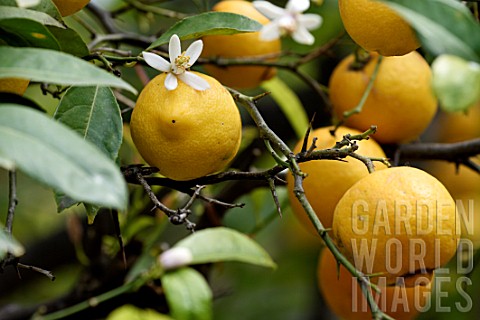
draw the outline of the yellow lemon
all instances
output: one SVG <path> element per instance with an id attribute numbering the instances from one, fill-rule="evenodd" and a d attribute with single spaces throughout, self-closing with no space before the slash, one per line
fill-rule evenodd
<path id="1" fill-rule="evenodd" d="M 328 306 L 336 315 L 344 319 L 355 320 L 367 320 L 372 319 L 372 314 L 370 310 L 367 306 L 367 302 L 357 281 L 343 266 L 337 267 L 337 263 L 334 256 L 328 249 L 324 249 L 321 253 L 317 270 L 318 285 L 322 295 Z M 407 320 L 414 319 L 422 309 L 426 307 L 431 295 L 432 286 L 429 278 L 424 278 L 419 280 L 415 287 L 395 286 L 382 286 L 378 288 L 381 290 L 380 294 L 373 292 L 374 297 L 378 298 L 377 303 L 379 308 L 393 318 L 399 320 Z"/>
<path id="2" fill-rule="evenodd" d="M 19 95 L 23 95 L 25 92 L 30 82 L 30 81 L 26 79 L 14 78 L 4 78 L 0 79 L 0 92 L 14 93 L 15 94 Z"/>
<path id="3" fill-rule="evenodd" d="M 209 83 L 210 88 L 203 91 L 198 91 L 178 80 L 178 87 L 174 90 L 168 91 L 164 85 L 166 74 L 159 75 L 150 81 L 142 91 L 138 99 L 132 114 L 130 126 L 133 141 L 141 155 L 149 164 L 158 168 L 160 173 L 167 177 L 177 180 L 189 180 L 210 174 L 224 169 L 235 156 L 240 146 L 242 125 L 240 115 L 235 103 L 229 92 L 215 79 L 200 73 L 195 73 Z"/>
<path id="4" fill-rule="evenodd" d="M 339 0 L 339 5 L 340 15 L 346 30 L 352 39 L 360 46 L 369 51 L 377 52 L 382 55 L 387 56 L 397 56 L 406 54 L 418 48 L 420 45 L 414 32 L 407 22 L 386 5 L 378 1 L 372 0 Z"/>
<path id="5" fill-rule="evenodd" d="M 68 16 L 73 14 L 79 11 L 87 5 L 90 1 L 91 0 L 52 0 L 58 9 L 61 15 L 64 16 Z"/>
<path id="6" fill-rule="evenodd" d="M 399 143 L 406 142 L 416 139 L 428 126 L 432 120 L 437 110 L 437 101 L 431 90 L 431 68 L 421 55 L 415 52 L 399 57 L 385 57 L 382 61 L 372 89 L 360 113 L 351 116 L 345 121 L 346 125 L 363 131 L 376 124 L 378 128 L 374 138 L 381 143 Z M 355 108 L 359 103 L 377 63 L 378 56 L 374 55 L 362 69 L 353 69 L 354 55 L 344 58 L 334 70 L 329 82 L 329 90 L 331 102 L 338 117 L 342 118 L 344 112 Z"/>
<path id="7" fill-rule="evenodd" d="M 303 182 L 304 191 L 309 201 L 323 225 L 327 228 L 331 228 L 333 219 L 333 213 L 336 205 L 342 196 L 355 182 L 368 175 L 368 171 L 364 163 L 356 159 L 351 158 L 347 158 L 343 161 L 327 160 L 318 160 L 301 163 L 299 165 L 301 170 L 308 175 Z M 330 134 L 331 127 L 323 127 L 310 132 L 308 144 L 310 146 L 315 136 L 317 138 L 316 145 L 319 150 L 333 147 L 337 141 L 342 140 L 343 136 L 349 133 L 353 135 L 360 134 L 357 130 L 345 127 L 338 127 L 335 137 Z M 287 179 L 288 194 L 293 211 L 303 225 L 311 232 L 316 233 L 306 213 L 293 192 L 294 184 L 293 176 L 289 172 Z M 368 140 L 357 141 L 359 148 L 356 152 L 364 156 L 385 158 L 386 157 L 381 147 L 371 138 Z M 298 142 L 293 151 L 296 153 L 300 152 L 303 144 L 303 139 Z M 376 169 L 384 169 L 386 166 L 378 162 L 375 162 Z"/>
<path id="8" fill-rule="evenodd" d="M 260 39 L 259 32 L 230 35 L 208 36 L 203 38 L 204 47 L 202 53 L 202 57 L 215 58 L 253 58 L 256 56 L 261 56 L 279 53 L 281 48 L 281 43 L 279 39 L 271 41 L 264 41 Z M 239 89 L 252 88 L 257 87 L 260 83 L 273 77 L 276 73 L 276 69 L 271 67 L 255 66 L 233 66 L 223 67 L 211 65 L 205 65 L 206 71 L 222 83 L 227 86 Z M 230 12 L 243 15 L 257 21 L 262 24 L 266 24 L 270 21 L 254 8 L 251 2 L 235 0 L 233 1 L 222 1 L 216 4 L 213 8 L 214 11 L 223 12 Z"/>
<path id="9" fill-rule="evenodd" d="M 412 285 L 419 276 L 431 275 L 434 269 L 444 265 L 454 256 L 460 235 L 460 220 L 456 211 L 455 202 L 445 187 L 436 178 L 421 170 L 410 167 L 396 167 L 374 172 L 355 183 L 341 198 L 335 209 L 332 231 L 339 250 L 360 270 L 366 274 L 381 273 L 387 280 L 387 284 L 393 284 L 400 280 L 404 281 L 407 286 Z"/>

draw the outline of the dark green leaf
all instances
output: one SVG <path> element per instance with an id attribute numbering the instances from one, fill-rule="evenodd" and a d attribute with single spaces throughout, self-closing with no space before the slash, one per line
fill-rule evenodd
<path id="1" fill-rule="evenodd" d="M 114 95 L 109 87 L 73 87 L 68 90 L 62 98 L 54 116 L 55 119 L 71 128 L 86 140 L 94 144 L 108 157 L 112 160 L 116 160 L 122 142 L 123 130 L 122 119 L 119 106 Z M 79 202 L 63 194 L 57 194 L 56 198 L 58 210 L 61 211 Z M 87 205 L 87 213 L 90 222 L 92 222 L 99 208 L 91 205 Z"/>
<path id="2" fill-rule="evenodd" d="M 462 4 L 454 0 L 391 0 L 385 2 L 402 16 L 406 20 L 407 20 L 417 33 L 423 48 L 434 56 L 442 54 L 450 54 L 459 56 L 467 60 L 474 61 L 480 61 L 480 28 L 467 8 Z"/>
<path id="3" fill-rule="evenodd" d="M 308 117 L 300 100 L 294 91 L 278 77 L 274 77 L 273 79 L 263 82 L 261 85 L 265 90 L 271 92 L 271 97 L 273 98 L 285 115 L 296 134 L 299 139 L 303 137 L 309 125 Z"/>
<path id="4" fill-rule="evenodd" d="M 10 253 L 17 257 L 23 255 L 25 251 L 22 245 L 8 234 L 4 231 L 4 227 L 0 224 L 0 261 L 5 257 L 7 253 Z"/>
<path id="5" fill-rule="evenodd" d="M 15 163 L 15 166 L 33 178 L 75 199 L 103 206 L 125 209 L 127 204 L 127 193 L 126 184 L 117 166 L 92 144 L 84 140 L 72 130 L 37 111 L 20 106 L 6 104 L 0 106 L 0 158 Z"/>
<path id="6" fill-rule="evenodd" d="M 0 78 L 14 77 L 28 79 L 35 81 L 67 85 L 88 86 L 96 85 L 117 87 L 125 89 L 136 94 L 137 92 L 131 85 L 119 78 L 99 68 L 92 64 L 71 55 L 51 50 L 35 48 L 15 48 L 14 47 L 0 47 Z"/>
<path id="7" fill-rule="evenodd" d="M 209 12 L 182 19 L 170 28 L 147 49 L 152 49 L 162 45 L 168 43 L 172 35 L 177 34 L 181 40 L 194 39 L 209 35 L 224 35 L 248 32 L 254 32 L 259 30 L 262 25 L 257 21 L 250 19 L 245 16 L 232 13 L 220 12 Z"/>
<path id="8" fill-rule="evenodd" d="M 192 260 L 190 264 L 206 263 L 224 261 L 238 261 L 268 267 L 274 267 L 276 266 L 268 254 L 263 248 L 250 238 L 244 234 L 229 228 L 218 227 L 201 230 L 187 237 L 175 244 L 174 248 L 180 247 L 187 248 L 192 254 Z"/>
<path id="9" fill-rule="evenodd" d="M 78 57 L 83 57 L 88 55 L 89 51 L 86 44 L 77 32 L 72 29 L 68 28 L 64 29 L 53 27 L 48 27 L 49 30 L 56 39 L 60 46 L 60 50 L 67 53 L 74 55 Z"/>
<path id="10" fill-rule="evenodd" d="M 58 42 L 48 29 L 42 24 L 32 20 L 16 18 L 17 19 L 8 19 L 0 20 L 0 30 L 3 40 L 8 44 L 12 46 L 33 47 L 50 49 L 55 50 L 60 50 L 60 45 Z"/>
<path id="11" fill-rule="evenodd" d="M 480 65 L 474 62 L 468 62 L 458 57 L 449 55 L 441 55 L 432 63 L 432 70 L 433 78 L 432 83 L 434 91 L 439 100 L 441 106 L 445 111 L 450 112 L 466 111 L 470 107 L 480 100 Z"/>
<path id="12" fill-rule="evenodd" d="M 55 26 L 61 28 L 65 28 L 62 24 L 49 15 L 45 13 L 37 11 L 21 8 L 12 7 L 8 6 L 0 6 L 0 20 L 11 19 L 25 19 L 35 21 L 43 25 L 48 25 Z"/>
<path id="13" fill-rule="evenodd" d="M 181 268 L 163 275 L 161 279 L 163 287 L 169 306 L 171 315 L 174 319 L 191 320 L 207 320 L 212 319 L 212 293 L 206 281 L 200 273 L 193 269 L 189 268 Z"/>
<path id="14" fill-rule="evenodd" d="M 92 142 L 112 160 L 116 159 L 122 142 L 123 128 L 120 108 L 114 95 L 110 88 L 97 86 L 95 87 L 71 87 L 62 98 L 54 114 L 54 118 L 71 128 L 86 140 Z"/>

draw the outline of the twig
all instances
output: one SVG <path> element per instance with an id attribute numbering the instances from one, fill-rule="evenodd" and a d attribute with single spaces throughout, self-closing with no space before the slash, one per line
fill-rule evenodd
<path id="1" fill-rule="evenodd" d="M 26 265 L 21 263 L 17 263 L 16 266 L 16 267 L 34 271 L 43 275 L 47 277 L 52 281 L 56 280 L 55 279 L 55 277 L 52 272 L 41 268 L 29 265 Z"/>
<path id="2" fill-rule="evenodd" d="M 124 264 L 124 268 L 127 269 L 127 262 L 125 250 L 123 240 L 121 233 L 118 212 L 117 210 L 111 210 L 111 216 L 113 221 L 114 231 L 117 238 L 117 241 L 119 245 L 122 255 L 122 259 Z"/>
<path id="3" fill-rule="evenodd" d="M 15 213 L 15 210 L 18 203 L 17 195 L 16 176 L 16 172 L 15 170 L 11 170 L 10 172 L 9 170 L 9 202 L 6 221 L 5 228 L 6 233 L 11 236 L 12 236 L 13 226 L 13 221 Z"/>
<path id="4" fill-rule="evenodd" d="M 155 14 L 171 18 L 182 19 L 187 17 L 190 15 L 171 10 L 155 6 L 147 5 L 135 0 L 123 0 L 126 2 L 134 8 L 140 11 L 146 12 L 150 12 Z"/>
<path id="5" fill-rule="evenodd" d="M 131 33 L 112 33 L 104 35 L 100 34 L 96 34 L 94 38 L 88 45 L 89 50 L 92 50 L 96 46 L 101 43 L 106 42 L 122 42 L 141 47 L 145 47 L 151 44 L 157 38 Z"/>

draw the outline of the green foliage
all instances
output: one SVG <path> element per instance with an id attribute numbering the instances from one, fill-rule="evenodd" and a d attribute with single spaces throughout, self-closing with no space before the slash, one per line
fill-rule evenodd
<path id="1" fill-rule="evenodd" d="M 13 256 L 18 257 L 24 254 L 25 250 L 23 246 L 16 240 L 9 235 L 4 231 L 4 227 L 0 223 L 0 260 L 6 257 L 7 253 L 11 253 Z"/>
<path id="2" fill-rule="evenodd" d="M 171 314 L 174 319 L 191 320 L 207 320 L 212 319 L 212 293 L 210 288 L 204 277 L 197 271 L 191 268 L 182 268 L 162 275 L 162 282 L 166 297 L 170 308 Z"/>
<path id="3" fill-rule="evenodd" d="M 172 320 L 171 318 L 165 315 L 157 313 L 153 310 L 149 309 L 145 310 L 135 307 L 131 305 L 125 305 L 115 310 L 108 316 L 106 320 Z"/>
<path id="4" fill-rule="evenodd" d="M 159 38 L 148 47 L 148 49 L 152 49 L 162 45 L 168 43 L 170 38 L 173 34 L 177 34 L 181 40 L 193 39 L 208 35 L 224 35 L 257 31 L 261 28 L 261 24 L 254 20 L 248 18 L 242 15 L 232 13 L 220 12 L 209 12 L 186 18 L 176 23 Z"/>
<path id="5" fill-rule="evenodd" d="M 418 34 L 423 49 L 427 51 L 434 56 L 445 54 L 449 54 L 456 55 L 470 61 L 480 61 L 480 29 L 469 10 L 462 4 L 454 0 L 391 0 L 385 2 L 409 22 Z M 472 39 L 478 39 L 473 42 Z"/>
<path id="6" fill-rule="evenodd" d="M 265 250 L 244 234 L 229 228 L 217 227 L 219 228 L 211 228 L 199 231 L 185 238 L 177 243 L 173 248 L 186 248 L 192 253 L 192 260 L 189 264 L 209 263 L 223 261 L 239 261 L 266 267 L 275 267 L 275 264 Z"/>
<path id="7" fill-rule="evenodd" d="M 123 80 L 83 60 L 68 54 L 52 50 L 36 48 L 18 48 L 2 46 L 0 52 L 0 78 L 16 77 L 36 81 L 67 85 L 87 86 L 96 85 L 109 86 L 123 88 L 136 94 L 136 90 L 129 84 Z"/>
<path id="8" fill-rule="evenodd" d="M 1 104 L 0 109 L 0 134 L 2 138 L 0 142 L 0 164 L 10 163 L 35 179 L 77 200 L 120 209 L 125 209 L 127 204 L 126 184 L 118 169 L 113 162 L 94 146 L 63 125 L 41 113 L 25 107 L 15 105 Z"/>

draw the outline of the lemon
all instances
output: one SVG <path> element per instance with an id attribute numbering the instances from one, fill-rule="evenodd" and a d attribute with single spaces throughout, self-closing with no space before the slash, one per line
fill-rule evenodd
<path id="1" fill-rule="evenodd" d="M 382 55 L 387 56 L 398 56 L 406 54 L 416 49 L 420 46 L 416 36 L 414 32 L 407 22 L 386 5 L 378 1 L 372 0 L 339 0 L 339 5 L 340 15 L 346 30 L 352 39 L 360 46 L 369 51 L 377 52 Z"/>
<path id="2" fill-rule="evenodd" d="M 381 63 L 372 89 L 360 113 L 350 116 L 344 124 L 365 132 L 372 125 L 377 125 L 376 140 L 381 143 L 402 143 L 414 140 L 429 126 L 437 110 L 437 101 L 431 90 L 431 70 L 428 64 L 418 52 L 414 52 L 398 57 L 385 57 Z M 356 107 L 359 103 L 377 63 L 378 55 L 374 54 L 369 62 L 361 70 L 351 69 L 354 61 L 354 55 L 350 55 L 343 59 L 335 68 L 329 81 L 329 94 L 335 112 L 339 118 L 343 118 L 343 113 Z"/>
<path id="3" fill-rule="evenodd" d="M 344 319 L 355 320 L 367 320 L 372 319 L 372 314 L 370 310 L 367 306 L 367 302 L 357 281 L 343 266 L 337 267 L 337 263 L 334 256 L 328 249 L 323 249 L 320 255 L 317 271 L 318 286 L 325 301 L 329 308 L 338 316 Z M 405 320 L 414 319 L 418 314 L 421 308 L 426 306 L 432 290 L 432 283 L 429 278 L 419 279 L 417 286 L 413 287 L 397 286 L 378 286 L 381 291 L 379 295 L 373 291 L 373 295 L 378 298 L 377 303 L 380 309 L 393 318 L 399 320 Z"/>
<path id="4" fill-rule="evenodd" d="M 239 112 L 233 99 L 227 90 L 216 80 L 203 74 L 194 72 L 209 83 L 210 89 L 198 91 L 178 80 L 178 87 L 174 90 L 168 91 L 164 85 L 166 74 L 158 75 L 147 84 L 140 94 L 132 114 L 130 127 L 133 140 L 138 150 L 147 163 L 158 168 L 160 173 L 169 178 L 177 180 L 189 180 L 210 174 L 224 169 L 235 156 L 240 146 L 242 125 Z"/>
<path id="5" fill-rule="evenodd" d="M 30 82 L 29 80 L 17 78 L 3 78 L 1 79 L 0 80 L 0 92 L 2 92 L 13 93 L 19 95 L 23 95 L 25 92 Z"/>
<path id="6" fill-rule="evenodd" d="M 91 0 L 52 0 L 56 6 L 62 16 L 68 16 L 73 14 L 79 11 L 87 5 L 90 1 Z"/>
<path id="7" fill-rule="evenodd" d="M 261 41 L 259 32 L 251 32 L 242 34 L 210 36 L 203 37 L 204 46 L 201 56 L 211 58 L 252 58 L 256 56 L 260 56 L 279 53 L 281 48 L 281 43 L 279 39 L 271 41 Z M 255 66 L 234 66 L 222 67 L 206 64 L 205 68 L 208 73 L 227 86 L 239 89 L 253 88 L 258 86 L 264 81 L 272 78 L 276 73 L 276 69 L 271 67 Z M 222 1 L 218 3 L 213 7 L 213 11 L 222 12 L 230 12 L 243 15 L 257 21 L 262 24 L 266 24 L 270 21 L 254 8 L 251 2 L 234 0 L 235 1 Z"/>
<path id="8" fill-rule="evenodd" d="M 446 264 L 455 254 L 460 234 L 460 222 L 455 206 L 455 202 L 445 187 L 436 178 L 421 170 L 410 167 L 397 167 L 374 172 L 355 183 L 341 198 L 335 209 L 332 231 L 339 250 L 360 270 L 366 274 L 381 273 L 387 280 L 386 284 L 391 284 L 404 280 L 408 287 L 422 274 L 431 275 L 434 269 Z"/>
<path id="9" fill-rule="evenodd" d="M 336 205 L 344 193 L 356 182 L 368 174 L 368 170 L 364 163 L 354 158 L 347 158 L 343 161 L 327 160 L 318 160 L 301 163 L 299 165 L 301 170 L 308 175 L 303 181 L 303 185 L 306 196 L 325 228 L 331 228 L 333 219 L 333 213 Z M 335 137 L 330 134 L 331 127 L 322 127 L 311 132 L 309 136 L 308 145 L 310 146 L 314 137 L 318 139 L 316 142 L 317 149 L 324 149 L 333 147 L 337 141 L 342 140 L 343 136 L 349 133 L 353 135 L 360 134 L 357 130 L 345 127 L 338 127 Z M 288 194 L 293 211 L 303 225 L 311 232 L 316 233 L 306 213 L 293 192 L 294 184 L 293 176 L 289 172 L 287 179 Z M 356 152 L 365 156 L 386 158 L 386 157 L 381 147 L 371 138 L 368 140 L 357 141 L 359 148 Z M 303 139 L 298 142 L 293 151 L 296 153 L 300 152 L 303 144 Z M 376 161 L 375 165 L 376 169 L 384 169 L 386 166 Z"/>

